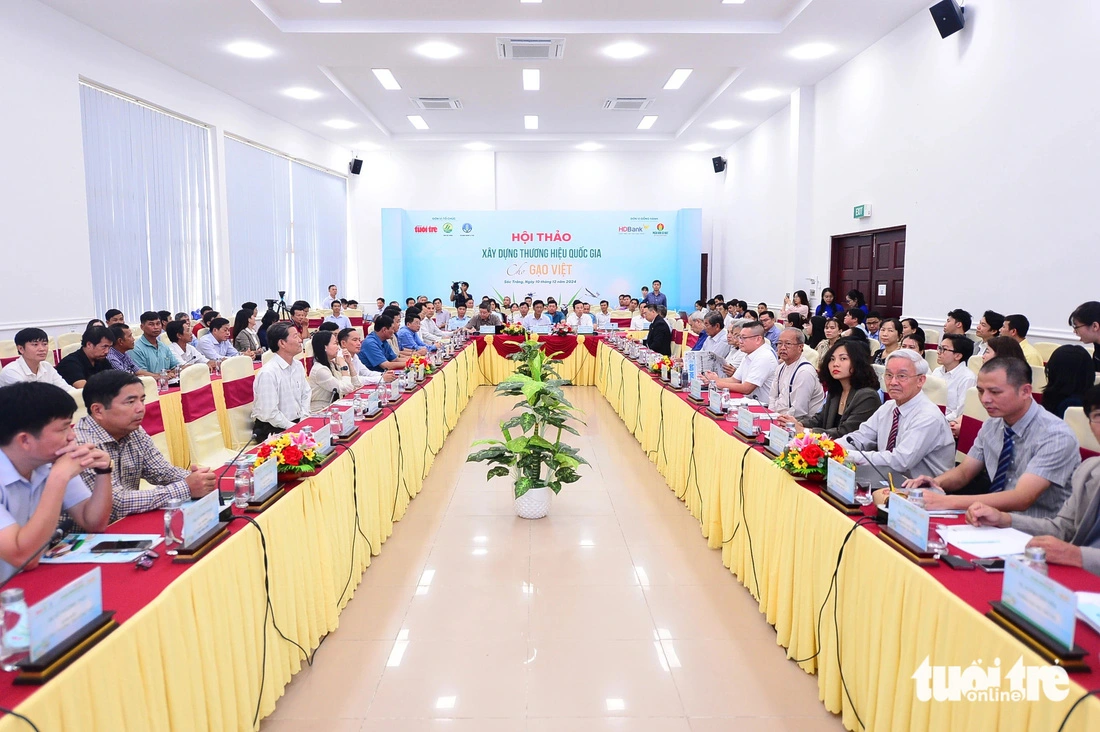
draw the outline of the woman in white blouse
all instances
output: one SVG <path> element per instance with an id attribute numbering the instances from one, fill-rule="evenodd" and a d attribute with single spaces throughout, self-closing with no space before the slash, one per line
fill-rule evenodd
<path id="1" fill-rule="evenodd" d="M 352 369 L 343 357 L 337 338 L 337 332 L 329 330 L 316 332 L 312 337 L 313 357 L 314 361 L 307 378 L 311 389 L 311 412 L 318 412 L 330 406 L 335 400 L 356 390 L 361 384 L 356 370 Z"/>
<path id="2" fill-rule="evenodd" d="M 236 314 L 232 330 L 233 344 L 239 353 L 256 357 L 261 351 L 260 341 L 256 329 L 256 316 L 254 310 L 241 309 Z"/>

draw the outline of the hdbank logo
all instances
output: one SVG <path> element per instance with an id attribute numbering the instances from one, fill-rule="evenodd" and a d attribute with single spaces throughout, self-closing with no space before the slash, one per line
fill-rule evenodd
<path id="1" fill-rule="evenodd" d="M 658 223 L 655 228 L 654 235 L 667 235 L 668 233 L 664 224 L 662 223 Z"/>
<path id="2" fill-rule="evenodd" d="M 472 225 L 469 223 L 464 223 L 462 226 L 462 232 L 466 234 L 472 233 L 473 229 Z"/>
<path id="3" fill-rule="evenodd" d="M 439 228 L 435 226 L 418 225 L 414 227 L 414 233 L 420 234 L 437 233 Z"/>
<path id="4" fill-rule="evenodd" d="M 639 226 L 619 226 L 619 234 L 640 234 L 644 232 L 643 227 Z"/>
<path id="5" fill-rule="evenodd" d="M 453 231 L 453 225 L 450 223 L 445 223 L 443 227 L 443 233 L 447 234 L 451 234 Z"/>

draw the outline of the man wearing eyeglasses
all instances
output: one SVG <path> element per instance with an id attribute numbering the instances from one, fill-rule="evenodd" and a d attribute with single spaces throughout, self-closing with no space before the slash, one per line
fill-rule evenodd
<path id="1" fill-rule="evenodd" d="M 765 404 L 769 401 L 772 386 L 778 365 L 778 361 L 770 344 L 764 337 L 764 328 L 759 322 L 750 322 L 742 327 L 740 349 L 745 355 L 741 364 L 734 373 L 732 378 L 721 378 L 714 372 L 706 372 L 705 379 L 714 380 L 719 388 L 727 388 L 734 393 L 751 397 Z"/>
<path id="2" fill-rule="evenodd" d="M 1096 369 L 1100 373 L 1100 301 L 1090 301 L 1082 304 L 1070 315 L 1069 322 L 1075 335 L 1085 344 L 1093 344 L 1093 359 Z"/>
<path id="3" fill-rule="evenodd" d="M 974 343 L 965 335 L 945 333 L 938 348 L 937 359 L 939 366 L 932 375 L 944 380 L 948 387 L 948 397 L 946 413 L 953 435 L 958 436 L 967 390 L 977 385 L 977 377 L 966 365 L 974 350 Z"/>
<path id="4" fill-rule="evenodd" d="M 976 526 L 1012 527 L 1036 536 L 1026 546 L 1044 548 L 1049 563 L 1081 567 L 1093 574 L 1100 575 L 1100 458 L 1094 457 L 1082 463 L 1071 476 L 1071 494 L 1054 518 L 1041 518 L 1004 512 L 982 502 L 972 503 L 967 512 L 967 521 Z M 1093 387 L 1085 393 L 1083 401 L 1093 435 L 1100 440 L 1100 387 Z"/>
<path id="5" fill-rule="evenodd" d="M 955 442 L 943 413 L 922 391 L 929 370 L 926 360 L 914 351 L 899 349 L 886 360 L 884 379 L 889 399 L 858 430 L 839 439 L 841 445 L 852 448 L 851 459 L 858 466 L 875 466 L 878 470 L 857 469 L 857 480 L 881 481 L 880 471 L 896 478 L 920 475 L 940 475 L 954 464 Z"/>

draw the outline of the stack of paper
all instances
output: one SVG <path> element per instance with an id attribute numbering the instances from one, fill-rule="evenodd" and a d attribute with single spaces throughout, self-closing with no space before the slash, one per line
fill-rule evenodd
<path id="1" fill-rule="evenodd" d="M 976 527 L 966 524 L 960 525 L 947 525 L 938 527 L 938 531 L 948 544 L 979 558 L 1005 557 L 1023 553 L 1027 543 L 1034 537 L 1012 528 Z"/>
<path id="2" fill-rule="evenodd" d="M 1100 593 L 1081 592 L 1077 592 L 1077 616 L 1100 634 Z"/>

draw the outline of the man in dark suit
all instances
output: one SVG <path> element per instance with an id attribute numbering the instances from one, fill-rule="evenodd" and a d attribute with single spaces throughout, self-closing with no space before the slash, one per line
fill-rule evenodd
<path id="1" fill-rule="evenodd" d="M 667 312 L 666 306 L 660 305 L 643 305 L 643 315 L 650 324 L 648 334 L 643 343 L 646 347 L 655 352 L 671 357 L 672 335 L 670 327 L 665 319 Z"/>

